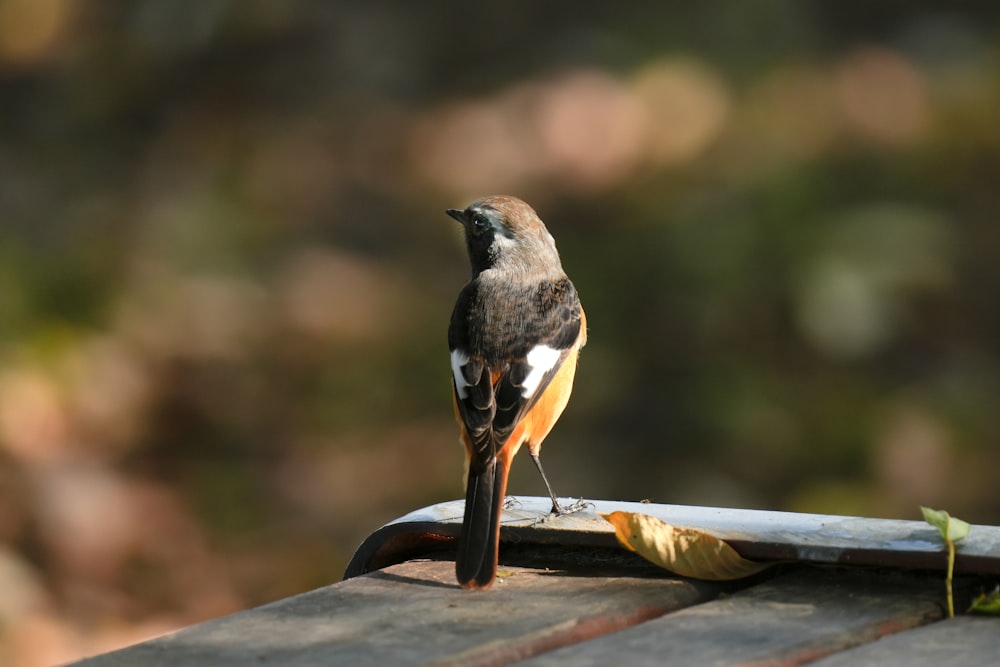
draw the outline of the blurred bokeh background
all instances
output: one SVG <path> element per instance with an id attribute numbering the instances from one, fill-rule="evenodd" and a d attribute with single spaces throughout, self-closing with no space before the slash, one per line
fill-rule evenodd
<path id="1" fill-rule="evenodd" d="M 109 649 L 177 627 L 335 581 L 360 540 L 384 522 L 417 507 L 461 496 L 462 455 L 452 419 L 445 333 L 452 303 L 469 272 L 458 228 L 442 211 L 487 194 L 517 194 L 533 204 L 552 231 L 589 314 L 590 332 L 572 403 L 545 446 L 546 467 L 560 495 L 916 518 L 920 504 L 942 507 L 972 522 L 999 522 L 1000 358 L 1000 4 L 993 1 L 848 3 L 781 0 L 728 3 L 614 3 L 272 2 L 265 0 L 0 0 L 0 664 L 43 665 Z M 514 464 L 513 493 L 545 492 L 527 460 Z"/>

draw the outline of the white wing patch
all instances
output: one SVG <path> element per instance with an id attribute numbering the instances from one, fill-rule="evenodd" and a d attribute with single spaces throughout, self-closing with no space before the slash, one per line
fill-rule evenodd
<path id="1" fill-rule="evenodd" d="M 460 349 L 457 348 L 450 353 L 451 366 L 455 383 L 456 390 L 460 399 L 464 399 L 468 398 L 468 393 L 466 388 L 469 386 L 461 369 L 469 362 L 469 356 Z"/>
<path id="2" fill-rule="evenodd" d="M 535 393 L 544 375 L 553 368 L 559 359 L 561 351 L 546 345 L 537 345 L 528 352 L 526 360 L 530 370 L 523 383 L 522 396 L 528 399 Z"/>

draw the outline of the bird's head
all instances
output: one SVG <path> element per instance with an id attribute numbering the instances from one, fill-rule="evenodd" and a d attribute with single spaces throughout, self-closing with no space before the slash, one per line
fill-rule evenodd
<path id="1" fill-rule="evenodd" d="M 531 271 L 542 277 L 550 273 L 562 271 L 554 240 L 534 210 L 525 202 L 515 197 L 507 196 L 491 196 L 476 200 L 465 209 L 447 209 L 446 213 L 463 225 L 473 276 L 490 269 L 499 269 L 513 274 Z"/>

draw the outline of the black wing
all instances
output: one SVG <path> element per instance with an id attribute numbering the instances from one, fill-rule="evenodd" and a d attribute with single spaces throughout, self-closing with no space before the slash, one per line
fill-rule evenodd
<path id="1" fill-rule="evenodd" d="M 581 335 L 581 308 L 578 296 L 571 282 L 565 279 L 557 282 L 541 284 L 519 304 L 509 304 L 486 317 L 482 311 L 485 306 L 474 293 L 462 293 L 453 315 L 448 337 L 455 364 L 455 350 L 460 352 L 454 386 L 457 407 L 473 446 L 472 465 L 478 467 L 488 465 L 526 413 L 533 407 L 563 364 Z M 457 385 L 458 374 L 463 382 L 462 388 Z M 482 330 L 485 321 L 492 330 Z"/>

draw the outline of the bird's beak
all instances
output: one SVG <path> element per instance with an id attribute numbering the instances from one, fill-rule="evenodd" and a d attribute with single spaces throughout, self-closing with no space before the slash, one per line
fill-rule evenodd
<path id="1" fill-rule="evenodd" d="M 446 209 L 446 213 L 451 217 L 462 224 L 465 225 L 467 221 L 466 216 L 464 211 L 456 209 Z"/>

